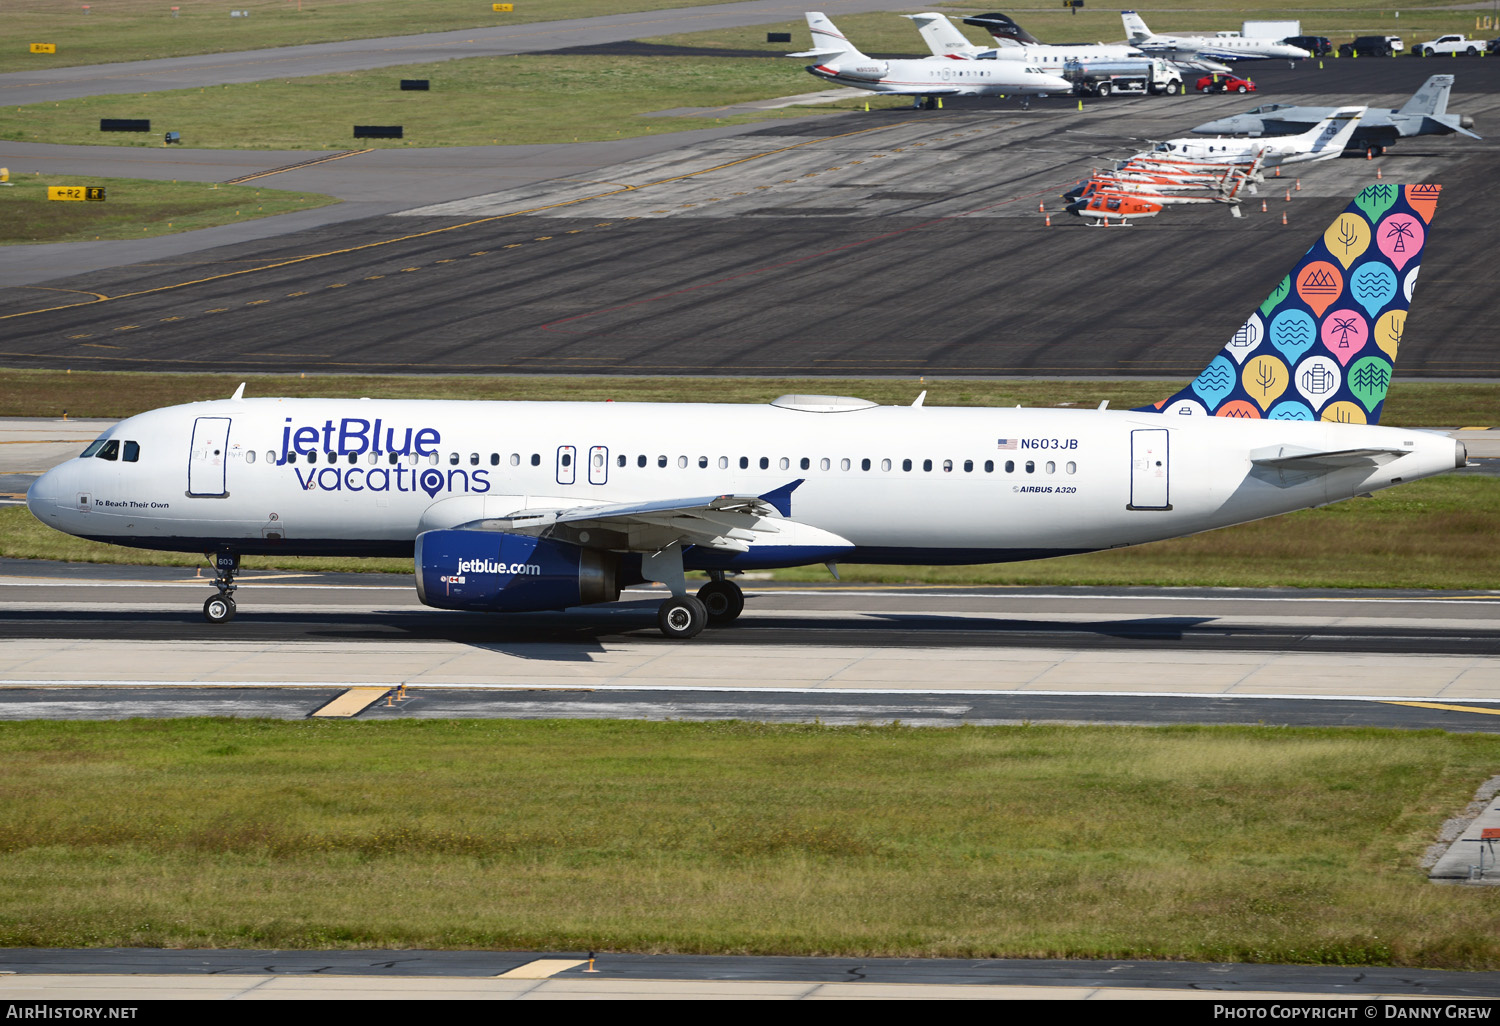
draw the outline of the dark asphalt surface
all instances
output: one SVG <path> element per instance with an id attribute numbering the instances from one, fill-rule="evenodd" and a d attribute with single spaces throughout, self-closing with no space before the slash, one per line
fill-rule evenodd
<path id="1" fill-rule="evenodd" d="M 50 287 L 129 298 L 6 320 L 0 362 L 19 367 L 290 372 L 734 374 L 746 375 L 1093 374 L 1188 376 L 1196 372 L 1349 199 L 1299 195 L 1292 227 L 1273 217 L 1229 219 L 1219 210 L 1183 209 L 1131 229 L 1096 229 L 1060 216 L 1051 230 L 1032 219 L 925 217 L 916 201 L 903 216 L 866 216 L 830 186 L 822 203 L 783 210 L 772 203 L 749 217 L 622 220 L 533 216 L 481 219 L 377 217 L 49 282 Z M 1500 377 L 1500 353 L 1486 328 L 1500 272 L 1492 207 L 1495 147 L 1486 142 L 1413 139 L 1400 144 L 1382 163 L 1388 180 L 1401 180 L 1404 165 L 1446 186 L 1400 359 L 1402 376 Z M 1465 110 L 1465 97 L 1500 95 L 1500 58 L 1434 62 L 1400 58 L 1329 61 L 1325 70 L 1256 68 L 1263 90 L 1245 103 L 1267 102 L 1290 90 L 1344 97 L 1412 89 L 1439 65 L 1460 75 L 1451 108 Z M 1121 108 L 1121 118 L 1087 126 L 1119 133 L 1115 149 L 1156 129 L 1168 108 L 1183 132 L 1196 122 L 1193 98 Z M 1015 102 L 957 101 L 943 111 L 860 115 L 860 127 L 899 122 L 943 128 L 986 122 Z M 841 119 L 773 125 L 751 136 L 769 149 L 840 130 Z M 26 289 L 0 290 L 2 315 L 86 298 Z M 1062 145 L 1078 129 L 1065 100 L 1034 103 L 1033 114 Z M 975 194 L 975 207 L 1005 201 L 1004 146 L 996 141 L 994 184 Z M 1059 165 L 1054 185 L 1064 186 L 1078 170 Z"/>
<path id="2" fill-rule="evenodd" d="M 1274 991 L 1355 998 L 1392 993 L 1500 999 L 1500 972 L 1449 972 L 1403 968 L 1254 965 L 1219 963 L 1088 961 L 1000 959 L 892 959 L 612 954 L 599 954 L 594 965 L 601 979 L 907 983 L 1008 986 L 1190 989 L 1213 992 Z M 398 950 L 333 951 L 275 950 L 170 950 L 144 949 L 0 949 L 0 968 L 29 975 L 39 973 L 245 975 L 346 975 L 380 977 L 492 977 L 540 958 L 587 958 L 589 953 Z M 584 972 L 581 965 L 558 975 L 570 976 Z"/>

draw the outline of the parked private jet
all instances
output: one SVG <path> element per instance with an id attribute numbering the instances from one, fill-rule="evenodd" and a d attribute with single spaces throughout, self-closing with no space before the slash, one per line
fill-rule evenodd
<path id="1" fill-rule="evenodd" d="M 1116 44 L 1043 44 L 1003 15 L 988 15 L 988 19 L 1003 18 L 1008 27 L 985 23 L 995 35 L 996 46 L 980 46 L 972 43 L 942 13 L 929 12 L 902 16 L 911 19 L 934 55 L 972 58 L 984 54 L 992 54 L 995 58 L 1023 60 L 1050 72 L 1061 73 L 1068 65 L 1082 62 L 1146 60 L 1146 55 L 1134 47 Z M 977 24 L 977 19 L 965 19 L 965 23 Z"/>
<path id="2" fill-rule="evenodd" d="M 1307 59 L 1312 55 L 1306 50 L 1277 40 L 1242 36 L 1237 32 L 1219 33 L 1213 36 L 1189 35 L 1169 35 L 1153 33 L 1136 11 L 1122 11 L 1122 21 L 1130 44 L 1148 53 L 1174 60 L 1199 57 L 1215 61 L 1281 58 L 1291 60 Z"/>
<path id="3" fill-rule="evenodd" d="M 1472 131 L 1473 117 L 1447 113 L 1447 104 L 1455 77 L 1450 74 L 1432 75 L 1400 109 L 1368 108 L 1356 131 L 1346 144 L 1346 151 L 1364 152 L 1371 156 L 1381 155 L 1401 137 L 1431 134 L 1460 134 L 1477 139 L 1482 138 Z M 1336 108 L 1277 104 L 1261 105 L 1246 113 L 1214 120 L 1191 129 L 1195 134 L 1222 135 L 1279 136 L 1303 132 L 1334 112 Z"/>
<path id="4" fill-rule="evenodd" d="M 1345 107 L 1336 109 L 1302 134 L 1259 139 L 1218 137 L 1211 139 L 1177 138 L 1161 142 L 1137 157 L 1249 163 L 1259 159 L 1261 166 L 1270 167 L 1333 159 L 1341 156 L 1357 127 L 1366 107 Z"/>
<path id="5" fill-rule="evenodd" d="M 229 399 L 158 409 L 123 420 L 30 487 L 27 505 L 42 522 L 70 534 L 115 544 L 208 554 L 219 590 L 204 603 L 205 618 L 220 624 L 235 615 L 234 578 L 242 554 L 412 555 L 420 601 L 439 608 L 501 614 L 613 601 L 625 585 L 650 579 L 670 588 L 657 622 L 668 638 L 688 638 L 740 615 L 744 595 L 729 577 L 738 571 L 823 563 L 959 564 L 1029 559 L 1140 544 L 1317 506 L 1464 466 L 1465 447 L 1434 431 L 1377 427 L 1440 186 L 1378 183 L 1363 190 L 1189 386 L 1157 404 L 1137 410 L 993 409 L 886 406 L 843 396 L 787 395 L 765 405 L 249 398 L 241 388 Z M 694 595 L 685 580 L 688 571 L 706 571 L 711 579 Z"/>
<path id="6" fill-rule="evenodd" d="M 880 93 L 912 96 L 932 107 L 943 96 L 989 96 L 1070 94 L 1072 83 L 1021 60 L 936 61 L 931 59 L 879 60 L 863 54 L 821 12 L 805 12 L 814 48 L 786 56 L 818 59 L 819 63 L 807 66 L 807 72 L 828 81 Z"/>

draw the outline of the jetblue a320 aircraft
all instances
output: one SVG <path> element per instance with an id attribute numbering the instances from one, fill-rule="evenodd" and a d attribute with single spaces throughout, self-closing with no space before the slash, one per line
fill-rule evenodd
<path id="1" fill-rule="evenodd" d="M 744 606 L 735 571 L 848 561 L 900 564 L 957 564 L 1031 559 L 1156 541 L 1323 504 L 1464 466 L 1465 448 L 1443 434 L 1377 425 L 1440 186 L 1380 184 L 1361 192 L 1190 385 L 1157 405 L 1136 410 L 978 409 L 883 406 L 847 397 L 788 395 L 765 406 L 246 398 L 242 396 L 156 410 L 126 419 L 31 486 L 27 505 L 42 522 L 74 535 L 136 547 L 205 552 L 215 564 L 218 590 L 203 606 L 210 622 L 234 616 L 234 575 L 242 554 L 414 555 L 418 596 L 429 606 L 494 613 L 552 609 L 616 600 L 623 586 L 649 579 L 669 586 L 657 620 L 664 634 L 681 639 L 734 619 Z M 712 577 L 694 596 L 684 577 L 694 569 Z"/>

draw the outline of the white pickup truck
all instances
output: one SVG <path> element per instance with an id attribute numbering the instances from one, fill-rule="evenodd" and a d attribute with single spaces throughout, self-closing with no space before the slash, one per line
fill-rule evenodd
<path id="1" fill-rule="evenodd" d="M 1413 48 L 1413 55 L 1427 57 L 1438 55 L 1464 54 L 1470 56 L 1482 55 L 1486 50 L 1486 41 L 1470 39 L 1460 34 L 1443 35 L 1434 41 L 1420 43 Z"/>

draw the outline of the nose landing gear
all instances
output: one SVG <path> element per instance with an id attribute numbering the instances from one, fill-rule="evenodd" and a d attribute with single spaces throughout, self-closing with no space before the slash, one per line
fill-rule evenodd
<path id="1" fill-rule="evenodd" d="M 219 592 L 205 601 L 203 608 L 204 617 L 208 622 L 218 624 L 228 622 L 236 614 L 236 603 L 232 596 L 236 588 L 233 582 L 234 576 L 239 566 L 239 554 L 224 552 L 219 552 L 212 555 L 215 573 L 215 585 Z"/>

